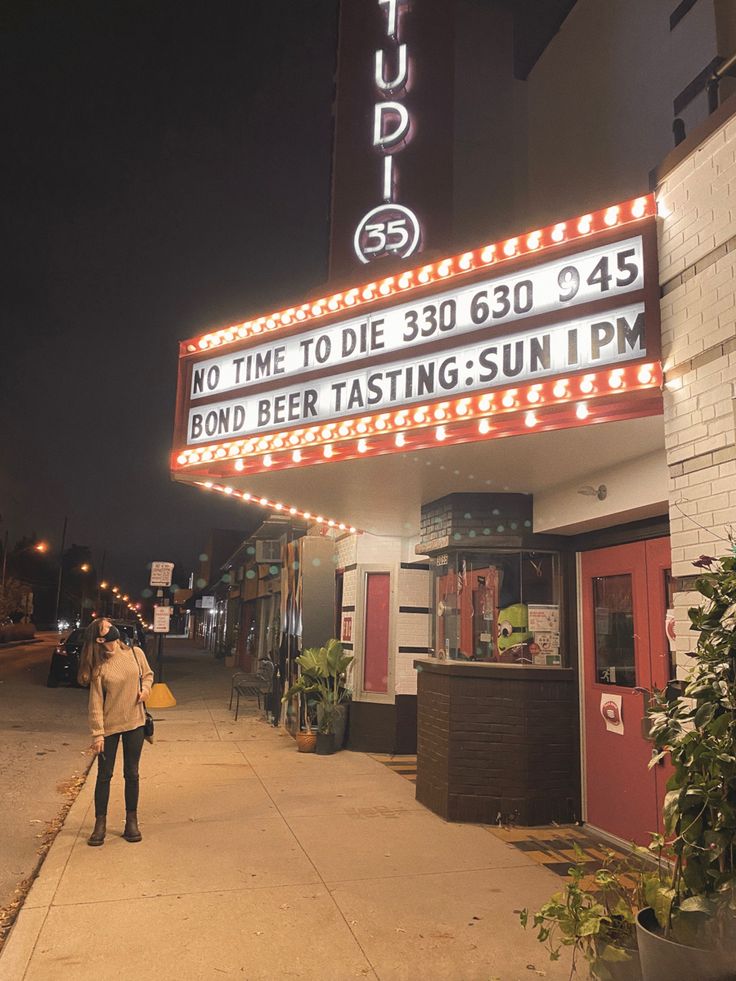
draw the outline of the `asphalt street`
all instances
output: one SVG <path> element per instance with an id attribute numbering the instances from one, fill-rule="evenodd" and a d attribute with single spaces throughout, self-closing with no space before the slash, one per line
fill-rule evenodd
<path id="1" fill-rule="evenodd" d="M 39 849 L 50 826 L 58 816 L 66 801 L 69 785 L 88 767 L 91 757 L 86 751 L 90 743 L 86 718 L 87 690 L 63 686 L 53 689 L 45 687 L 49 662 L 56 634 L 40 634 L 38 642 L 0 649 L 0 856 L 0 910 L 14 901 L 17 889 L 36 867 Z"/>

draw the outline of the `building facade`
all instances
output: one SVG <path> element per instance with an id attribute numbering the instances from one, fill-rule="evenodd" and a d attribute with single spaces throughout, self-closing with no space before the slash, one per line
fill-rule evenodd
<path id="1" fill-rule="evenodd" d="M 541 823 L 582 819 L 615 839 L 644 841 L 656 829 L 667 770 L 648 770 L 649 745 L 641 734 L 646 688 L 666 686 L 686 665 L 694 557 L 725 551 L 736 495 L 734 268 L 735 100 L 728 96 L 736 25 L 731 5 L 705 0 L 684 4 L 620 0 L 603 8 L 592 0 L 561 4 L 548 32 L 523 48 L 502 5 L 459 1 L 445 9 L 397 0 L 373 5 L 344 0 L 338 68 L 330 281 L 313 295 L 182 342 L 173 477 L 299 519 L 334 542 L 335 625 L 354 658 L 350 746 L 371 751 L 418 752 L 417 797 L 448 819 Z"/>

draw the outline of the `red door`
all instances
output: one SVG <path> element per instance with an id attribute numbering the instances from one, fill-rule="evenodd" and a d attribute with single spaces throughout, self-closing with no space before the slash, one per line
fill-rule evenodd
<path id="1" fill-rule="evenodd" d="M 669 537 L 583 553 L 581 561 L 582 585 L 585 752 L 585 791 L 588 823 L 624 840 L 648 845 L 651 833 L 661 829 L 661 804 L 668 774 L 663 766 L 647 769 L 652 747 L 642 734 L 645 698 L 640 689 L 663 688 L 670 677 L 670 657 L 665 628 L 666 611 L 670 602 L 670 552 Z"/>
<path id="2" fill-rule="evenodd" d="M 390 574 L 381 572 L 377 573 L 368 572 L 366 576 L 366 589 L 364 619 L 364 638 L 363 691 L 372 693 L 383 694 L 388 693 L 389 657 L 390 601 Z"/>

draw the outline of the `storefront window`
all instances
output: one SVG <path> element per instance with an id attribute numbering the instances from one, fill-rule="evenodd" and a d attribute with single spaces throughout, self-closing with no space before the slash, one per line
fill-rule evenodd
<path id="1" fill-rule="evenodd" d="M 610 576 L 597 577 L 593 580 L 596 676 L 599 683 L 633 688 L 636 684 L 634 638 L 632 580 L 630 573 Z"/>
<path id="2" fill-rule="evenodd" d="M 434 584 L 434 647 L 436 656 L 454 660 L 559 667 L 565 663 L 561 643 L 561 577 L 558 553 L 529 551 L 457 553 L 441 556 L 435 569 Z"/>

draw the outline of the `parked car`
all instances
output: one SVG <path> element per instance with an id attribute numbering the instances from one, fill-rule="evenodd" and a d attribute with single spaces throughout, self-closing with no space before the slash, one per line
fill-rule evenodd
<path id="1" fill-rule="evenodd" d="M 60 641 L 53 651 L 47 681 L 47 687 L 56 687 L 62 682 L 77 686 L 77 676 L 84 639 L 85 629 L 74 629 L 66 638 Z M 139 646 L 145 652 L 146 639 L 145 632 L 139 623 L 135 621 L 111 620 L 121 633 L 122 639 L 129 645 Z"/>

